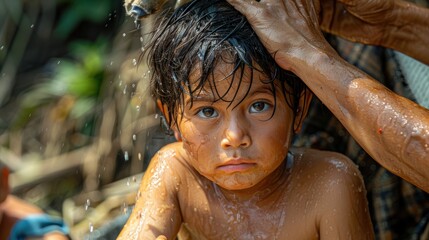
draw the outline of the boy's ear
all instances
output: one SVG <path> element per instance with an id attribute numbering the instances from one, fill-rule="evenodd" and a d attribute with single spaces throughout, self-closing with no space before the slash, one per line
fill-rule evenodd
<path id="1" fill-rule="evenodd" d="M 166 121 L 166 122 L 164 123 L 168 125 L 170 122 L 168 111 L 168 109 L 166 105 L 162 104 L 162 103 L 158 98 L 156 102 L 157 106 L 163 115 Z M 181 142 L 182 140 L 181 135 L 177 128 L 176 124 L 171 124 L 171 129 L 174 133 L 174 135 L 177 141 Z M 170 126 L 167 126 L 165 127 L 170 128 Z"/>
<path id="2" fill-rule="evenodd" d="M 313 94 L 310 90 L 306 90 L 300 97 L 298 107 L 295 113 L 294 126 L 294 132 L 297 133 L 301 130 L 303 122 L 308 112 L 309 107 L 313 96 Z"/>

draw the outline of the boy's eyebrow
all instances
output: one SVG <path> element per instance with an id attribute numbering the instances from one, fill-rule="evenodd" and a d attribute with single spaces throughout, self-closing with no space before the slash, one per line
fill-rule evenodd
<path id="1" fill-rule="evenodd" d="M 185 105 L 187 105 L 191 103 L 191 101 L 194 102 L 215 102 L 216 100 L 213 95 L 207 92 L 202 91 L 195 96 L 192 97 L 185 100 Z M 251 91 L 249 91 L 245 98 L 258 94 L 267 94 L 267 93 L 271 94 L 273 90 L 269 84 L 267 84 Z"/>
<path id="2" fill-rule="evenodd" d="M 258 94 L 272 94 L 273 90 L 271 86 L 271 85 L 268 84 L 264 84 L 264 85 L 256 89 L 254 89 L 248 93 L 246 97 L 251 96 Z"/>
<path id="3" fill-rule="evenodd" d="M 215 100 L 212 94 L 204 93 L 202 92 L 195 96 L 192 96 L 192 98 L 189 98 L 185 100 L 185 105 L 187 105 L 191 103 L 192 102 L 214 102 Z"/>
<path id="4" fill-rule="evenodd" d="M 206 94 L 200 94 L 198 95 L 193 97 L 193 101 L 212 101 L 210 102 L 214 101 L 214 97 L 212 95 Z"/>

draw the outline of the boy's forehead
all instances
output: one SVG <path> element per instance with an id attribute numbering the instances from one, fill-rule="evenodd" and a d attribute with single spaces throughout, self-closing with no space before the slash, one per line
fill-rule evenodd
<path id="1" fill-rule="evenodd" d="M 211 75 L 210 73 L 201 89 L 201 82 L 202 70 L 200 65 L 195 67 L 191 72 L 189 76 L 189 82 L 193 93 L 191 97 L 195 100 L 202 99 L 215 101 L 219 99 L 230 102 L 235 101 L 240 101 L 246 97 L 249 92 L 256 91 L 261 88 L 267 89 L 271 89 L 271 84 L 266 83 L 267 77 L 261 72 L 253 69 L 247 66 L 243 69 L 239 68 L 237 69 L 234 64 L 222 62 L 216 65 Z M 200 85 L 200 89 L 196 89 L 199 87 Z"/>
<path id="2" fill-rule="evenodd" d="M 252 79 L 258 78 L 262 80 L 262 74 L 258 74 L 258 76 L 254 76 L 257 71 L 253 71 L 253 74 L 251 68 L 247 66 L 244 67 L 244 72 L 241 67 L 237 69 L 234 64 L 229 63 L 221 62 L 214 67 L 213 72 L 208 75 L 206 79 L 202 79 L 202 69 L 201 64 L 197 64 L 191 72 L 189 76 L 189 83 L 193 86 L 199 86 L 201 81 L 206 81 L 204 88 L 210 87 L 206 85 L 212 84 L 211 85 L 225 82 L 231 85 L 231 84 L 240 82 L 245 83 L 250 83 Z"/>

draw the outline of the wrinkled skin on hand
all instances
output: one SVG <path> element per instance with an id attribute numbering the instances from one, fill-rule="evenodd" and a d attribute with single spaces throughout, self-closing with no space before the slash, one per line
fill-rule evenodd
<path id="1" fill-rule="evenodd" d="M 328 45 L 324 39 L 321 30 L 340 36 L 349 40 L 368 44 L 379 45 L 386 42 L 390 42 L 388 28 L 386 28 L 386 24 L 393 22 L 395 17 L 394 4 L 393 0 L 313 0 L 259 1 L 228 0 L 241 12 L 245 12 L 248 19 L 260 38 L 272 53 L 280 49 L 290 49 L 292 54 L 295 50 L 302 50 L 304 42 L 317 48 L 323 51 L 329 49 Z M 289 41 L 284 41 L 285 36 L 292 39 Z M 285 42 L 291 43 L 291 46 L 285 46 Z"/>
<path id="2" fill-rule="evenodd" d="M 319 17 L 320 7 L 318 3 L 311 0 L 280 1 L 276 0 L 256 2 L 258 1 L 228 0 L 237 10 L 245 14 L 248 20 L 262 42 L 267 48 L 276 58 L 277 63 L 283 68 L 291 71 L 293 67 L 288 64 L 298 55 L 301 56 L 310 52 L 305 50 L 309 48 L 316 49 L 327 52 L 334 51 L 326 41 L 319 27 Z M 280 50 L 291 58 L 286 61 L 277 58 L 276 53 Z M 287 41 L 284 40 L 287 36 Z"/>
<path id="3" fill-rule="evenodd" d="M 395 19 L 394 0 L 321 0 L 320 3 L 321 10 L 320 14 L 321 20 L 321 28 L 325 31 L 342 37 L 349 40 L 369 44 L 380 45 L 388 40 L 389 34 L 387 31 L 386 24 L 392 23 Z"/>

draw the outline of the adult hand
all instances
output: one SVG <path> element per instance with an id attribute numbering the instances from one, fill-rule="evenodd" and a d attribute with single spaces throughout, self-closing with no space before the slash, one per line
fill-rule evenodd
<path id="1" fill-rule="evenodd" d="M 390 34 L 387 25 L 395 21 L 395 5 L 393 0 L 320 0 L 321 12 L 321 28 L 325 31 L 340 36 L 349 40 L 368 44 L 379 45 L 383 45 L 383 43 L 391 41 L 389 38 Z"/>
<path id="2" fill-rule="evenodd" d="M 326 41 L 320 29 L 319 22 L 320 5 L 312 0 L 263 0 L 259 1 L 253 0 L 227 0 L 232 5 L 246 17 L 263 44 L 273 55 L 276 59 L 276 62 L 283 68 L 289 70 L 293 70 L 294 61 L 302 60 L 311 57 L 311 53 L 315 50 L 319 51 L 332 52 L 333 50 Z M 288 58 L 287 60 L 279 59 L 279 55 L 283 58 Z M 280 51 L 282 54 L 277 55 Z"/>

